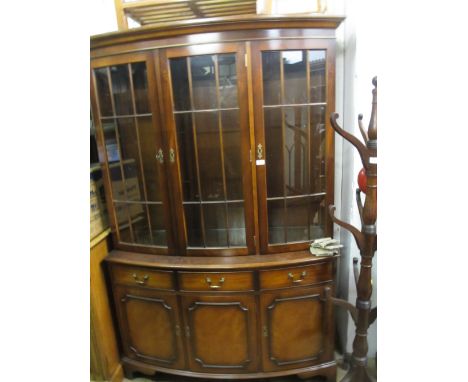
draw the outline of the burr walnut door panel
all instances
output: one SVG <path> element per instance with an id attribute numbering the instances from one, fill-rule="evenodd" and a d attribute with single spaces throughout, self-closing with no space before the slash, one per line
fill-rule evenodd
<path id="1" fill-rule="evenodd" d="M 170 368 L 182 368 L 184 364 L 179 318 L 177 306 L 177 299 L 175 295 L 135 288 L 115 287 L 115 300 L 123 345 L 124 354 L 133 359 Z"/>
<path id="2" fill-rule="evenodd" d="M 264 293 L 261 297 L 261 317 L 262 329 L 263 365 L 264 371 L 273 371 L 303 367 L 323 361 L 331 354 L 333 345 L 330 331 L 332 330 L 331 312 L 330 308 L 322 298 L 322 288 L 299 289 Z"/>
<path id="3" fill-rule="evenodd" d="M 246 296 L 233 295 L 229 296 L 183 296 L 183 304 L 186 334 L 190 368 L 192 371 L 218 373 L 223 372 L 239 373 L 256 371 L 257 361 L 257 350 L 255 322 L 255 300 L 253 296 Z"/>

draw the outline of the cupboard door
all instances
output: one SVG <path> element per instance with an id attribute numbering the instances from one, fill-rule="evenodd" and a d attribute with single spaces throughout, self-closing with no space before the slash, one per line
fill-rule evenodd
<path id="1" fill-rule="evenodd" d="M 115 287 L 115 302 L 122 340 L 124 353 L 130 358 L 172 368 L 184 368 L 184 359 L 181 337 L 180 322 L 177 307 L 177 296 L 136 288 Z"/>
<path id="2" fill-rule="evenodd" d="M 243 373 L 256 370 L 257 358 L 256 359 L 257 350 L 255 320 L 255 301 L 253 296 L 232 296 L 183 296 L 183 303 L 184 315 L 190 369 L 194 371 L 218 373 L 225 372 Z"/>
<path id="3" fill-rule="evenodd" d="M 246 77 L 244 58 L 245 49 L 243 44 L 214 44 L 168 49 L 161 52 L 161 64 L 166 106 L 166 125 L 168 126 L 171 158 L 171 174 L 178 221 L 178 233 L 181 249 L 192 255 L 240 255 L 254 252 L 252 181 L 250 154 Z"/>
<path id="4" fill-rule="evenodd" d="M 94 122 L 96 126 L 100 160 L 107 185 L 106 190 L 108 209 L 113 230 L 117 237 L 117 246 L 124 249 L 138 247 L 154 253 L 166 254 L 173 245 L 170 226 L 164 165 L 165 157 L 161 139 L 161 132 L 156 101 L 155 82 L 152 55 L 133 55 L 93 61 L 91 91 Z"/>
<path id="5" fill-rule="evenodd" d="M 299 290 L 291 290 L 263 293 L 260 301 L 261 311 L 263 358 L 263 365 L 264 371 L 272 371 L 304 367 L 321 362 L 333 357 L 333 332 L 331 304 L 327 304 L 323 299 L 323 288 L 314 288 L 306 289 L 302 288 Z"/>
<path id="6" fill-rule="evenodd" d="M 252 65 L 254 96 L 254 108 L 257 180 L 258 184 L 260 239 L 262 252 L 271 253 L 308 248 L 311 239 L 332 235 L 332 223 L 328 216 L 327 209 L 333 202 L 333 135 L 328 118 L 330 112 L 334 111 L 334 41 L 324 39 L 319 41 L 272 41 L 256 42 L 252 44 Z"/>

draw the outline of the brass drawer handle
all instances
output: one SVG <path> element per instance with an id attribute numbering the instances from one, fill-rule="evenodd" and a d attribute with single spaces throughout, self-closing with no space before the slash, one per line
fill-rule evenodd
<path id="1" fill-rule="evenodd" d="M 307 275 L 307 273 L 308 272 L 304 271 L 300 273 L 300 278 L 295 280 L 294 277 L 293 273 L 289 272 L 288 274 L 288 278 L 292 280 L 293 283 L 299 283 L 303 281 Z"/>
<path id="2" fill-rule="evenodd" d="M 218 282 L 218 285 L 214 284 L 216 285 L 211 284 L 213 283 L 210 277 L 206 277 L 206 279 L 205 279 L 211 289 L 217 289 L 221 288 L 223 283 L 224 283 L 225 279 L 224 277 L 221 277 Z"/>
<path id="3" fill-rule="evenodd" d="M 146 282 L 149 278 L 149 276 L 145 274 L 143 277 L 143 280 L 139 280 L 139 278 L 136 273 L 132 273 L 134 274 L 132 275 L 136 283 L 140 285 L 146 285 Z"/>

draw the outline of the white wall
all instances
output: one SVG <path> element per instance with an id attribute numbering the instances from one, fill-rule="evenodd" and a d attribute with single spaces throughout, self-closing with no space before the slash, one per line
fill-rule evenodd
<path id="1" fill-rule="evenodd" d="M 118 30 L 115 8 L 113 0 L 93 0 L 90 11 L 87 16 L 89 16 L 88 21 L 89 35 L 94 35 L 116 31 Z"/>
<path id="2" fill-rule="evenodd" d="M 369 0 L 329 0 L 327 14 L 337 14 L 346 16 L 346 19 L 337 31 L 337 93 L 336 107 L 337 111 L 340 115 L 339 124 L 346 130 L 360 137 L 357 121 L 358 114 L 363 113 L 366 127 L 369 120 L 372 97 L 371 91 L 372 87 L 371 80 L 377 73 L 377 58 L 373 56 L 373 47 L 377 42 L 375 22 L 372 16 L 375 12 L 375 4 Z M 335 203 L 337 207 L 336 216 L 360 228 L 360 220 L 355 199 L 355 190 L 357 186 L 357 175 L 362 166 L 357 150 L 351 145 L 336 134 L 335 155 Z M 335 226 L 335 236 L 339 237 L 344 247 L 338 271 L 339 277 L 337 292 L 338 297 L 346 299 L 354 304 L 356 299 L 356 288 L 354 278 L 352 260 L 354 256 L 360 258 L 359 251 L 351 234 Z M 339 339 L 344 351 L 352 353 L 352 342 L 354 338 L 355 330 L 354 324 L 345 310 L 337 307 L 337 327 Z M 376 322 L 369 328 L 369 356 L 374 357 L 377 351 Z M 376 256 L 373 265 L 373 281 L 374 289 L 372 299 L 372 306 L 376 306 L 377 298 L 377 291 Z"/>

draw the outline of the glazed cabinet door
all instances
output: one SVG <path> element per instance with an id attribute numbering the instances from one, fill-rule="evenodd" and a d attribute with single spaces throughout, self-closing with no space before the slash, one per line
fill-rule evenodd
<path id="1" fill-rule="evenodd" d="M 183 302 L 184 318 L 190 369 L 194 371 L 213 373 L 241 373 L 255 371 L 257 366 L 257 349 L 255 319 L 255 301 L 253 296 L 230 295 L 232 296 L 186 296 L 182 298 Z"/>
<path id="2" fill-rule="evenodd" d="M 252 70 L 254 94 L 255 150 L 258 190 L 260 239 L 262 253 L 273 253 L 285 251 L 307 249 L 311 240 L 332 234 L 332 223 L 328 217 L 327 206 L 333 203 L 333 163 L 334 147 L 332 130 L 329 124 L 329 115 L 334 109 L 334 41 L 325 39 L 320 40 L 266 41 L 252 43 Z"/>
<path id="3" fill-rule="evenodd" d="M 124 354 L 130 358 L 144 362 L 170 368 L 184 368 L 184 356 L 181 337 L 181 328 L 177 305 L 177 296 L 161 292 L 146 290 L 142 288 L 134 288 L 117 286 L 114 291 L 116 310 L 122 341 Z"/>
<path id="4" fill-rule="evenodd" d="M 235 43 L 198 45 L 162 50 L 160 58 L 162 77 L 162 90 L 165 95 L 166 125 L 169 132 L 171 179 L 178 220 L 178 233 L 180 249 L 188 255 L 243 255 L 255 252 L 253 219 L 252 175 L 250 157 L 250 136 L 248 122 L 247 90 L 244 45 Z"/>
<path id="5" fill-rule="evenodd" d="M 298 288 L 288 290 L 262 293 L 261 298 L 262 350 L 264 371 L 274 371 L 304 367 L 333 359 L 333 327 L 332 306 L 324 301 L 323 288 Z"/>
<path id="6" fill-rule="evenodd" d="M 153 60 L 152 55 L 140 54 L 128 56 L 119 56 L 115 58 L 93 60 L 91 72 L 91 94 L 93 117 L 96 128 L 96 134 L 99 150 L 99 156 L 106 184 L 106 199 L 117 248 L 130 249 L 138 248 L 147 252 L 166 254 L 171 251 L 173 244 L 170 226 L 165 169 L 166 155 L 162 142 Z"/>

